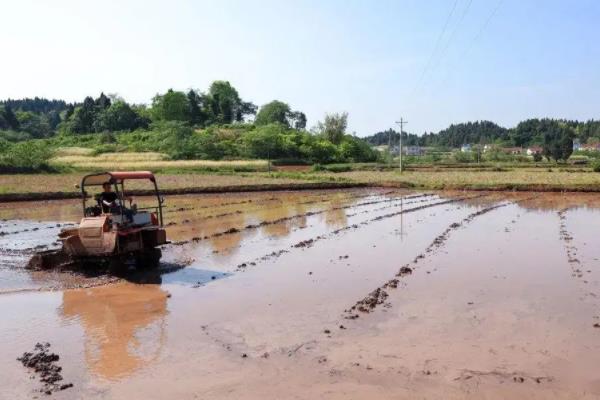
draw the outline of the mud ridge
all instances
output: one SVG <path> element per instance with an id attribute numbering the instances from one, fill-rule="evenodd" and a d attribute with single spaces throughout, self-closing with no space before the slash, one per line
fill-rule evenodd
<path id="1" fill-rule="evenodd" d="M 555 379 L 550 376 L 536 376 L 518 372 L 506 372 L 494 370 L 490 371 L 481 371 L 464 369 L 458 377 L 454 379 L 455 381 L 464 380 L 468 380 L 475 377 L 492 377 L 498 380 L 502 383 L 507 382 L 523 383 L 529 381 L 539 384 L 546 382 L 551 382 Z"/>
<path id="2" fill-rule="evenodd" d="M 416 264 L 422 259 L 426 258 L 425 253 L 431 253 L 443 246 L 448 239 L 451 232 L 468 224 L 478 217 L 499 208 L 504 207 L 513 203 L 503 203 L 487 207 L 470 214 L 460 221 L 450 224 L 448 228 L 435 238 L 432 242 L 425 250 L 425 252 L 417 255 L 412 262 L 401 267 L 395 277 L 403 277 L 412 274 Z M 349 319 L 355 319 L 359 317 L 356 311 L 368 313 L 374 310 L 378 305 L 385 304 L 385 300 L 388 296 L 384 289 L 397 288 L 399 284 L 398 278 L 393 278 L 388 281 L 376 289 L 364 298 L 356 302 L 353 306 L 346 310 L 344 318 Z M 374 295 L 378 296 L 374 299 Z"/>
<path id="3" fill-rule="evenodd" d="M 0 237 L 17 234 L 30 232 L 34 232 L 46 229 L 52 229 L 56 228 L 63 227 L 75 226 L 77 224 L 71 223 L 56 223 L 58 224 L 47 225 L 49 226 L 36 227 L 28 228 L 20 230 L 12 231 L 0 231 Z"/>
<path id="4" fill-rule="evenodd" d="M 578 251 L 577 247 L 573 243 L 573 238 L 572 234 L 568 231 L 566 223 L 566 215 L 570 208 L 568 207 L 558 211 L 557 214 L 559 218 L 559 232 L 560 240 L 564 243 L 564 247 L 566 252 L 569 265 L 572 271 L 572 277 L 580 278 L 584 278 L 583 271 L 584 268 L 581 262 L 577 257 Z"/>
<path id="5" fill-rule="evenodd" d="M 313 238 L 306 239 L 292 245 L 291 248 L 306 248 L 310 247 L 315 243 L 320 240 L 335 236 L 347 230 L 354 229 L 367 225 L 373 222 L 381 220 L 381 218 L 373 218 L 373 219 L 359 223 L 346 226 L 332 231 L 328 234 L 319 235 Z M 255 266 L 257 262 L 279 257 L 281 255 L 290 252 L 287 250 L 279 250 L 258 258 L 253 261 L 241 263 L 236 267 L 236 271 L 240 271 L 250 266 Z M 418 210 L 432 206 L 446 204 L 457 201 L 467 199 L 466 197 L 461 199 L 451 200 L 410 208 L 396 213 L 392 213 L 387 215 L 388 218 L 401 214 Z M 412 203 L 429 201 L 427 200 L 416 201 Z M 367 212 L 371 212 L 374 210 L 368 210 Z M 482 196 L 474 196 L 478 198 Z M 412 202 L 408 202 L 405 204 L 409 204 Z"/>

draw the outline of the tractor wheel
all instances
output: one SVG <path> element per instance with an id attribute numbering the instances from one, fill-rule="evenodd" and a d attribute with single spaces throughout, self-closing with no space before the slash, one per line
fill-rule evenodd
<path id="1" fill-rule="evenodd" d="M 108 268 L 110 273 L 113 274 L 117 274 L 124 271 L 126 268 L 126 260 L 121 256 L 112 256 L 108 261 Z"/>
<path id="2" fill-rule="evenodd" d="M 146 249 L 140 253 L 136 258 L 136 267 L 146 269 L 154 269 L 159 266 L 161 257 L 162 257 L 162 253 L 160 249 L 153 248 L 149 249 Z"/>

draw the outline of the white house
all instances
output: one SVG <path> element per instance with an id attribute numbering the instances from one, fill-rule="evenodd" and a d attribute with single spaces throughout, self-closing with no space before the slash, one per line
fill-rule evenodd
<path id="1" fill-rule="evenodd" d="M 471 149 L 471 144 L 463 144 L 461 147 L 461 152 L 471 152 L 472 148 Z"/>
<path id="2" fill-rule="evenodd" d="M 541 154 L 543 150 L 542 147 L 538 146 L 532 146 L 527 149 L 526 152 L 527 155 L 532 156 L 535 154 Z"/>

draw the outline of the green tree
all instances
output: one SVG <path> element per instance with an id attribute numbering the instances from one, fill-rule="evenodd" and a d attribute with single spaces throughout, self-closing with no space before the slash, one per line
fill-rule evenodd
<path id="1" fill-rule="evenodd" d="M 214 81 L 211 85 L 205 99 L 206 104 L 205 109 L 209 117 L 211 123 L 222 124 L 229 124 L 235 121 L 242 122 L 246 115 L 252 115 L 256 113 L 256 106 L 249 102 L 243 102 L 240 97 L 236 89 L 227 81 Z"/>
<path id="2" fill-rule="evenodd" d="M 70 103 L 65 111 L 63 118 L 63 121 L 67 121 L 73 116 L 75 109 L 75 107 L 71 104 Z"/>
<path id="3" fill-rule="evenodd" d="M 574 132 L 572 128 L 563 123 L 553 121 L 553 123 L 546 126 L 544 133 L 543 153 L 546 158 L 550 159 L 566 161 L 572 153 L 573 149 L 573 142 Z"/>
<path id="4" fill-rule="evenodd" d="M 190 116 L 189 112 L 190 108 L 187 95 L 181 92 L 170 89 L 163 95 L 156 95 L 153 99 L 151 112 L 154 120 L 159 121 L 190 121 Z"/>
<path id="5" fill-rule="evenodd" d="M 4 106 L 3 118 L 6 122 L 7 126 L 9 129 L 18 130 L 20 129 L 20 125 L 18 120 L 15 114 L 12 109 L 9 105 Z"/>
<path id="6" fill-rule="evenodd" d="M 189 111 L 188 113 L 191 124 L 202 126 L 205 124 L 207 118 L 205 113 L 203 110 L 203 97 L 193 90 L 191 88 L 187 94 Z"/>
<path id="7" fill-rule="evenodd" d="M 84 99 L 83 104 L 79 107 L 76 108 L 70 121 L 69 130 L 74 133 L 89 133 L 93 131 L 93 124 L 95 120 L 97 111 L 94 100 L 89 96 Z"/>
<path id="8" fill-rule="evenodd" d="M 121 131 L 125 130 L 130 131 L 137 129 L 140 125 L 140 119 L 137 113 L 123 100 L 116 100 L 103 112 L 97 120 L 99 122 L 97 131 Z"/>
<path id="9" fill-rule="evenodd" d="M 44 141 L 36 140 L 31 140 L 13 144 L 8 147 L 3 146 L 5 150 L 0 155 L 0 169 L 17 170 L 37 170 L 47 168 L 49 159 L 53 156 L 53 152 L 49 146 Z"/>
<path id="10" fill-rule="evenodd" d="M 102 92 L 99 97 L 95 100 L 95 104 L 97 107 L 99 112 L 107 109 L 111 106 L 111 101 L 109 97 L 108 97 Z"/>
<path id="11" fill-rule="evenodd" d="M 288 127 L 290 126 L 288 119 L 290 113 L 290 109 L 289 105 L 283 102 L 276 100 L 274 100 L 262 106 L 256 116 L 255 123 L 257 125 L 265 125 L 269 124 L 278 123 Z"/>
<path id="12" fill-rule="evenodd" d="M 291 125 L 296 129 L 301 130 L 306 128 L 306 125 L 307 121 L 306 116 L 303 112 L 297 111 L 291 111 L 288 116 L 288 120 L 290 121 L 290 125 Z"/>
<path id="13" fill-rule="evenodd" d="M 16 115 L 19 121 L 20 130 L 28 133 L 35 138 L 41 138 L 48 137 L 52 134 L 52 129 L 45 114 L 39 114 L 29 111 L 18 111 Z"/>
<path id="14" fill-rule="evenodd" d="M 347 135 L 342 141 L 339 147 L 340 156 L 342 157 L 344 161 L 351 162 L 372 162 L 377 160 L 377 152 L 371 148 L 367 142 L 359 138 Z"/>
<path id="15" fill-rule="evenodd" d="M 311 161 L 318 163 L 329 163 L 334 162 L 338 160 L 338 150 L 336 146 L 328 140 L 318 139 L 313 141 L 308 148 L 308 156 Z"/>
<path id="16" fill-rule="evenodd" d="M 279 123 L 273 123 L 271 124 L 261 126 L 254 130 L 246 133 L 243 137 L 244 142 L 248 156 L 252 158 L 267 158 L 269 159 L 281 157 L 286 155 L 283 149 L 283 126 Z"/>
<path id="17" fill-rule="evenodd" d="M 326 114 L 324 120 L 318 124 L 317 129 L 327 140 L 334 144 L 339 144 L 342 140 L 345 134 L 347 126 L 347 120 L 348 114 L 345 112 L 339 113 Z"/>

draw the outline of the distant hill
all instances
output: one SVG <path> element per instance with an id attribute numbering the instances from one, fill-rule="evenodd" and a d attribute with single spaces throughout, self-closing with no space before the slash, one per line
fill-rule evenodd
<path id="1" fill-rule="evenodd" d="M 54 111 L 60 113 L 68 108 L 68 104 L 63 100 L 58 100 L 52 99 L 52 100 L 36 97 L 34 98 L 14 99 L 0 100 L 0 106 L 8 106 L 14 111 L 18 110 L 26 112 L 43 113 L 45 114 Z"/>
<path id="2" fill-rule="evenodd" d="M 436 133 L 426 133 L 419 136 L 415 134 L 403 132 L 404 145 L 411 145 L 449 147 L 457 148 L 464 144 L 489 144 L 494 143 L 506 146 L 527 146 L 543 143 L 544 133 L 549 131 L 558 125 L 565 125 L 572 129 L 573 137 L 582 143 L 591 142 L 600 142 L 600 120 L 590 120 L 585 122 L 566 120 L 544 119 L 529 119 L 519 123 L 515 128 L 508 129 L 490 121 L 479 121 L 454 124 Z M 391 134 L 393 143 L 398 143 L 399 133 L 392 129 L 380 132 L 364 138 L 369 143 L 374 146 L 387 145 Z"/>

